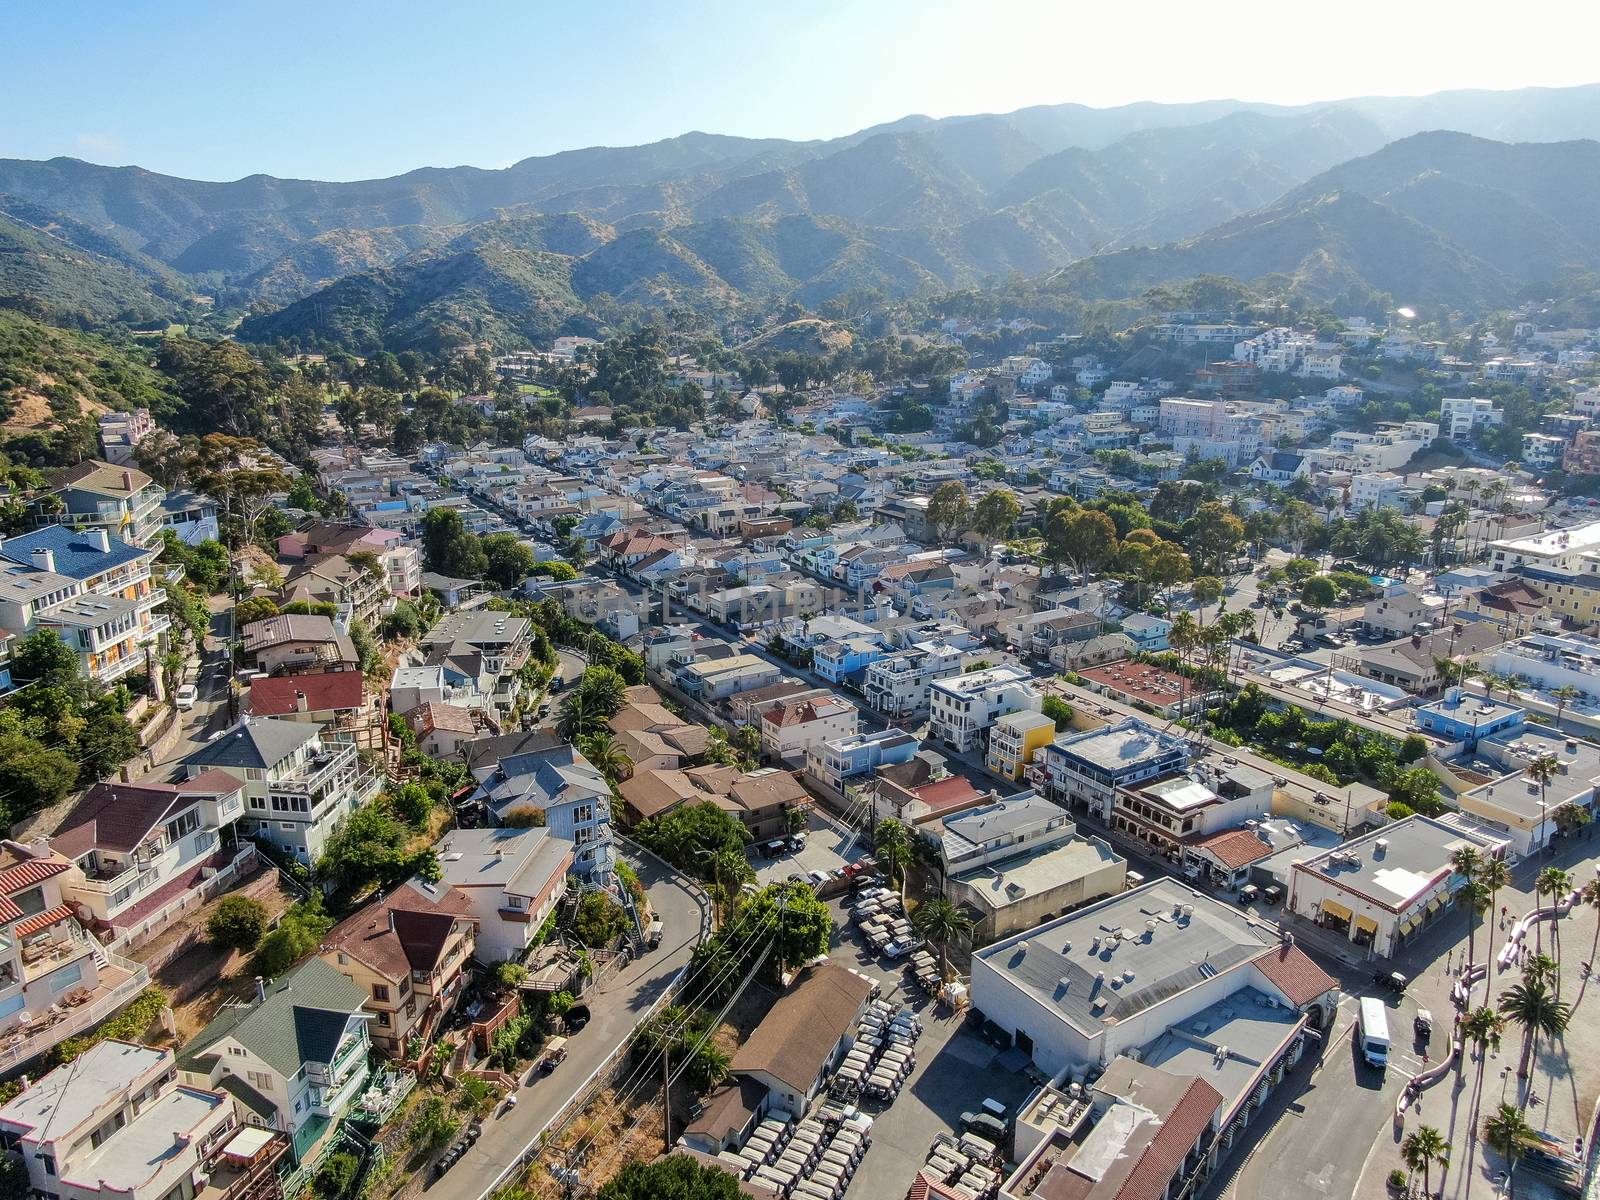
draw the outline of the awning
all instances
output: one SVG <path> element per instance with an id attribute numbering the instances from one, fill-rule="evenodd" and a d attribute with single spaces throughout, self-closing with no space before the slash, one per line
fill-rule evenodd
<path id="1" fill-rule="evenodd" d="M 1416 928 L 1420 921 L 1420 917 L 1412 917 L 1401 923 L 1399 927 L 1398 932 L 1403 936 L 1409 936 L 1412 931 Z"/>
<path id="2" fill-rule="evenodd" d="M 1378 927 L 1376 922 L 1370 918 L 1362 915 L 1357 915 L 1354 919 L 1354 926 L 1356 930 L 1365 932 L 1376 935 Z"/>
<path id="3" fill-rule="evenodd" d="M 1351 920 L 1352 914 L 1350 909 L 1332 900 L 1322 900 L 1321 909 L 1323 915 L 1346 921 Z"/>
<path id="4" fill-rule="evenodd" d="M 1441 896 L 1436 896 L 1428 902 L 1426 909 L 1427 913 L 1431 914 L 1439 910 L 1444 905 L 1444 898 Z"/>

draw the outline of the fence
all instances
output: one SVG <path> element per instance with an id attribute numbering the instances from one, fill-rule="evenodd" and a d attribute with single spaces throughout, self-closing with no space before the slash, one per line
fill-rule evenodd
<path id="1" fill-rule="evenodd" d="M 259 854 L 253 844 L 245 844 L 229 863 L 191 889 L 184 892 L 139 922 L 121 931 L 116 939 L 107 944 L 108 948 L 124 952 L 138 946 L 166 928 L 175 919 L 190 909 L 202 906 L 220 894 L 254 868 Z M 157 962 L 154 958 L 145 962 L 151 971 L 158 971 L 192 946 L 204 936 L 203 931 L 197 928 L 175 943 L 176 948 L 164 949 Z"/>
<path id="2" fill-rule="evenodd" d="M 475 1200 L 485 1200 L 528 1168 L 546 1144 L 559 1136 L 576 1117 L 595 1100 L 600 1093 L 627 1073 L 633 1040 L 626 1037 L 613 1052 L 595 1068 L 545 1126 L 533 1136 L 520 1154 Z M 668 871 L 674 880 L 697 898 L 702 915 L 698 941 L 710 932 L 710 904 L 699 885 L 683 876 L 653 853 L 625 839 L 618 839 L 634 853 L 648 856 Z M 641 1014 L 635 1028 L 642 1027 L 677 998 L 692 967 L 691 961 L 679 970 L 654 1003 Z"/>

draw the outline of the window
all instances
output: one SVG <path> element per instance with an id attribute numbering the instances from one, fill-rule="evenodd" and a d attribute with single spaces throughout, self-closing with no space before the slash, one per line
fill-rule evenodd
<path id="1" fill-rule="evenodd" d="M 66 989 L 75 985 L 81 981 L 83 972 L 83 966 L 80 961 L 51 975 L 49 981 L 52 994 L 58 994 Z"/>
<path id="2" fill-rule="evenodd" d="M 374 984 L 371 989 L 375 1000 L 386 1003 L 389 999 L 390 988 L 386 985 L 380 984 Z"/>
<path id="3" fill-rule="evenodd" d="M 376 1023 L 379 1027 L 388 1028 L 391 1024 L 392 1019 L 390 1011 L 381 1010 L 376 1013 Z"/>
<path id="4" fill-rule="evenodd" d="M 268 1073 L 262 1072 L 248 1071 L 247 1080 L 251 1086 L 259 1091 L 266 1092 L 271 1090 L 273 1086 L 272 1078 Z"/>

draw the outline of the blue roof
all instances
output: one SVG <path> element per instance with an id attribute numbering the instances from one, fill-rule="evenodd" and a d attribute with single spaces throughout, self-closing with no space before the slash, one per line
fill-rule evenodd
<path id="1" fill-rule="evenodd" d="M 63 525 L 49 525 L 25 534 L 6 539 L 0 552 L 5 558 L 22 565 L 33 566 L 33 552 L 37 549 L 49 549 L 54 553 L 54 573 L 75 579 L 84 579 L 154 552 L 108 535 L 109 549 L 101 552 L 87 532 L 75 530 Z"/>

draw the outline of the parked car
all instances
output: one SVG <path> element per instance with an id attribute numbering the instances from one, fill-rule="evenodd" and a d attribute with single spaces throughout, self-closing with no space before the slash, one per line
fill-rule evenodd
<path id="1" fill-rule="evenodd" d="M 1007 1137 L 1008 1127 L 1004 1121 L 985 1111 L 963 1112 L 961 1119 L 961 1125 L 964 1130 L 978 1135 L 992 1141 L 997 1145 L 1002 1145 Z"/>
<path id="2" fill-rule="evenodd" d="M 184 684 L 177 688 L 174 694 L 174 703 L 176 708 L 181 711 L 188 711 L 196 705 L 198 694 L 196 684 Z"/>

